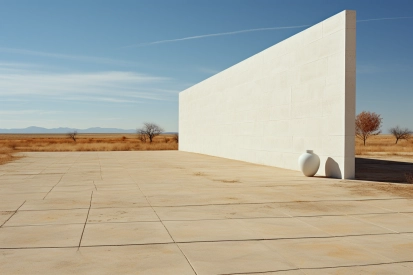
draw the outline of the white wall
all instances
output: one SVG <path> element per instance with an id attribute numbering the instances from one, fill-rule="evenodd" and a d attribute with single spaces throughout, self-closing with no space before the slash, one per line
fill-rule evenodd
<path id="1" fill-rule="evenodd" d="M 321 162 L 318 174 L 341 178 L 354 178 L 354 164 L 355 75 L 356 23 L 356 11 L 343 11 L 247 59 L 180 93 L 179 98 L 179 150 L 199 153 L 284 168 L 298 170 L 298 157 L 306 150 L 312 150 L 320 156 Z"/>

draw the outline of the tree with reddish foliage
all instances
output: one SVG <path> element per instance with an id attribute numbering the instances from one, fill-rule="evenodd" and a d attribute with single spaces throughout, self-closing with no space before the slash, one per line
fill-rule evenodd
<path id="1" fill-rule="evenodd" d="M 382 123 L 382 119 L 379 114 L 377 114 L 373 112 L 368 112 L 364 111 L 362 112 L 356 116 L 355 124 L 356 130 L 355 128 L 356 136 L 356 137 L 362 139 L 363 143 L 365 147 L 366 141 L 370 136 L 377 135 L 381 133 L 380 128 Z"/>

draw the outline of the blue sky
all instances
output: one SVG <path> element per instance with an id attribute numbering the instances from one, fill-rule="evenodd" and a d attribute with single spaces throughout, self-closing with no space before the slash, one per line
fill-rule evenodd
<path id="1" fill-rule="evenodd" d="M 0 128 L 21 128 L 30 126 L 87 128 L 96 126 L 132 129 L 140 127 L 143 122 L 156 122 L 168 131 L 178 131 L 178 93 L 224 69 L 305 29 L 304 25 L 313 25 L 345 9 L 357 10 L 357 20 L 392 18 L 400 19 L 361 21 L 357 23 L 357 113 L 365 110 L 380 113 L 383 118 L 383 131 L 396 124 L 413 129 L 413 1 L 409 0 L 363 0 L 351 1 L 329 0 L 216 0 L 196 1 L 173 0 L 111 1 L 97 0 L 43 1 L 0 0 Z M 202 36 L 209 34 L 219 34 L 246 30 L 279 27 L 295 27 L 290 28 L 243 32 L 216 36 Z M 178 40 L 160 43 L 151 43 L 165 40 Z M 178 39 L 199 36 L 195 39 Z"/>

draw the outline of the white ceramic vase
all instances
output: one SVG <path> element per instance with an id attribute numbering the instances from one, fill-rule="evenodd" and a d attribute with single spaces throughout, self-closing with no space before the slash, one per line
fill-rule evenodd
<path id="1" fill-rule="evenodd" d="M 320 159 L 318 155 L 314 154 L 312 150 L 306 150 L 306 153 L 303 154 L 299 157 L 298 162 L 299 166 L 301 170 L 305 176 L 310 177 L 314 176 L 317 172 L 319 168 L 320 164 Z"/>

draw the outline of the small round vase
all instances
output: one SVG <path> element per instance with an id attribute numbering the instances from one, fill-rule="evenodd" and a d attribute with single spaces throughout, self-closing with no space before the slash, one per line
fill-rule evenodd
<path id="1" fill-rule="evenodd" d="M 320 159 L 318 155 L 314 154 L 312 150 L 306 150 L 306 153 L 303 154 L 299 157 L 298 162 L 300 169 L 303 173 L 305 176 L 310 177 L 314 176 L 317 172 L 319 168 L 320 164 Z"/>

